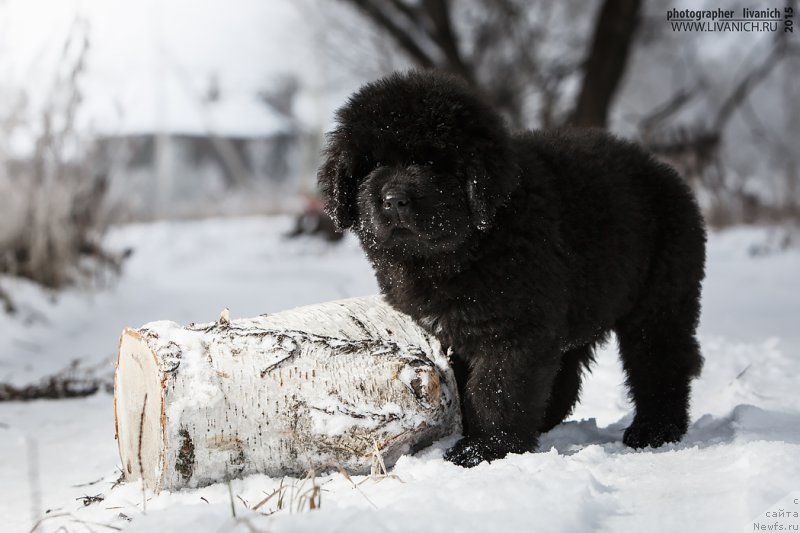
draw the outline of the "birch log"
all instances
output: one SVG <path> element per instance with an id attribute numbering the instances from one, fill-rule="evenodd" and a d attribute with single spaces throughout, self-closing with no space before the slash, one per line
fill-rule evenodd
<path id="1" fill-rule="evenodd" d="M 224 314 L 217 322 L 182 327 L 173 322 L 154 322 L 137 329 L 126 329 L 121 336 L 115 378 L 115 412 L 117 437 L 125 479 L 144 479 L 147 487 L 155 491 L 199 486 L 254 473 L 276 476 L 305 474 L 310 468 L 323 469 L 337 465 L 356 475 L 370 472 L 376 443 L 388 467 L 400 457 L 459 429 L 456 384 L 439 344 L 406 316 L 394 310 L 378 296 L 320 304 L 250 319 L 229 320 Z"/>

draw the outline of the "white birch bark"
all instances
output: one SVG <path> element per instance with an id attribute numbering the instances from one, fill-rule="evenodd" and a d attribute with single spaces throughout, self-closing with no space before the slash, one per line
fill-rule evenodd
<path id="1" fill-rule="evenodd" d="M 408 317 L 392 309 L 378 296 L 331 302 L 253 318 L 229 321 L 224 314 L 218 322 L 182 327 L 173 322 L 154 322 L 137 329 L 126 329 L 121 336 L 115 379 L 115 412 L 118 443 L 125 479 L 143 479 L 151 490 L 196 487 L 254 473 L 276 476 L 305 474 L 310 468 L 325 469 L 339 465 L 352 474 L 369 473 L 376 442 L 388 467 L 400 457 L 459 429 L 459 411 L 454 378 L 439 344 Z"/>

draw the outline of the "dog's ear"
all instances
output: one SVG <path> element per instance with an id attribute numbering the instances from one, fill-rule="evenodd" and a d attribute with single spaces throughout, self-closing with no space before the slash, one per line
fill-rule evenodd
<path id="1" fill-rule="evenodd" d="M 356 189 L 357 185 L 353 173 L 353 162 L 347 153 L 336 133 L 329 138 L 328 144 L 323 153 L 324 160 L 317 173 L 318 185 L 326 213 L 331 217 L 337 229 L 343 230 L 352 226 L 356 219 Z"/>
<path id="2" fill-rule="evenodd" d="M 468 167 L 467 184 L 467 197 L 473 224 L 480 230 L 484 230 L 489 227 L 498 207 L 504 204 L 513 190 L 517 187 L 519 178 L 515 165 L 508 160 L 496 159 L 488 167 L 482 163 L 476 163 Z"/>

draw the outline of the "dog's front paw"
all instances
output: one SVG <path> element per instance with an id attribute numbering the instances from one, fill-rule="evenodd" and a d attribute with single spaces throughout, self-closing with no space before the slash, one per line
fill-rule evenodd
<path id="1" fill-rule="evenodd" d="M 623 443 L 629 447 L 638 449 L 648 447 L 656 448 L 666 443 L 677 442 L 681 440 L 687 429 L 687 424 L 673 421 L 650 419 L 641 419 L 637 416 L 633 422 L 625 431 L 623 437 Z"/>
<path id="2" fill-rule="evenodd" d="M 486 439 L 465 437 L 458 441 L 455 445 L 445 452 L 444 459 L 457 465 L 468 468 L 474 467 L 484 461 L 490 461 L 502 457 L 506 454 L 498 455 L 494 449 L 489 444 Z"/>
<path id="3" fill-rule="evenodd" d="M 445 452 L 444 459 L 462 467 L 469 468 L 473 467 L 485 461 L 490 462 L 494 460 L 503 458 L 511 451 L 506 447 L 501 445 L 496 439 L 489 437 L 465 437 L 460 440 L 451 448 Z"/>

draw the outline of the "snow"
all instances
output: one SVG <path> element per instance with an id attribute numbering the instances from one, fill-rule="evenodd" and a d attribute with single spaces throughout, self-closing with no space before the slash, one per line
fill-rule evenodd
<path id="1" fill-rule="evenodd" d="M 201 532 L 266 530 L 278 532 L 329 531 L 367 532 L 384 531 L 753 531 L 755 525 L 781 522 L 787 531 L 797 518 L 766 515 L 794 509 L 790 496 L 800 478 L 800 416 L 796 379 L 800 372 L 800 332 L 797 323 L 800 253 L 792 251 L 754 257 L 747 250 L 767 239 L 767 230 L 749 227 L 711 235 L 700 333 L 706 367 L 694 386 L 691 429 L 683 442 L 654 450 L 632 451 L 619 442 L 631 415 L 613 342 L 598 353 L 598 364 L 587 380 L 582 401 L 572 418 L 543 437 L 540 452 L 516 455 L 466 471 L 442 460 L 442 452 L 456 437 L 446 438 L 414 456 L 403 456 L 387 478 L 345 477 L 341 472 L 304 480 L 255 475 L 229 483 L 237 517 L 232 517 L 229 487 L 222 483 L 201 489 L 147 494 L 146 511 L 138 483 L 112 486 L 119 473 L 111 397 L 106 391 L 84 399 L 0 403 L 0 513 L 4 532 L 29 531 L 33 515 L 52 509 L 37 531 L 106 530 L 100 523 L 135 531 Z M 75 358 L 108 373 L 122 328 L 165 318 L 180 323 L 211 321 L 227 306 L 234 319 L 316 302 L 373 293 L 377 290 L 369 265 L 351 237 L 338 246 L 311 240 L 282 241 L 280 234 L 291 226 L 287 218 L 253 218 L 144 224 L 117 228 L 107 237 L 110 246 L 135 248 L 122 277 L 97 292 L 70 290 L 51 303 L 50 295 L 22 282 L 3 277 L 0 282 L 17 300 L 28 302 L 21 316 L 0 321 L 0 382 L 29 383 L 62 368 Z M 303 494 L 315 484 L 322 489 L 319 510 L 298 509 Z M 282 509 L 275 496 L 256 511 L 248 510 L 283 485 Z M 76 498 L 100 494 L 106 499 L 86 506 Z"/>

